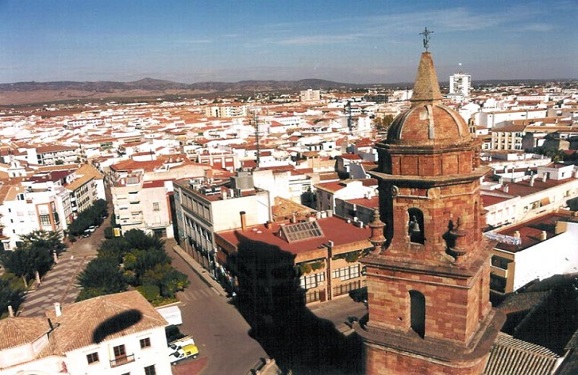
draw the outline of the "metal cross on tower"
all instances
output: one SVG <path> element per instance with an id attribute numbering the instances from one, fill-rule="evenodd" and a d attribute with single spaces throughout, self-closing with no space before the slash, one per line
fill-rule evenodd
<path id="1" fill-rule="evenodd" d="M 425 30 L 421 33 L 418 35 L 423 35 L 423 45 L 427 53 L 429 46 L 429 35 L 433 33 L 434 32 L 427 29 L 429 28 L 425 27 Z"/>

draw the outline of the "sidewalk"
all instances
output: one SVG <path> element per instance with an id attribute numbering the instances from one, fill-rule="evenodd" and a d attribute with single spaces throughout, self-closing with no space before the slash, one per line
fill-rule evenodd
<path id="1" fill-rule="evenodd" d="M 178 255 L 199 275 L 215 292 L 227 298 L 227 294 L 223 287 L 215 280 L 211 276 L 198 262 L 183 249 L 175 243 L 175 245 L 169 244 Z"/>

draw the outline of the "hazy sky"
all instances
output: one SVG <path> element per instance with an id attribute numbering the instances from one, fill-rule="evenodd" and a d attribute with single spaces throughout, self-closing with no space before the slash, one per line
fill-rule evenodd
<path id="1" fill-rule="evenodd" d="M 364 0 L 284 0 L 178 0 L 0 0 L 0 83 L 28 81 L 132 81 L 147 77 L 189 83 L 204 81 L 285 80 L 317 78 L 350 83 L 388 83 L 413 81 L 423 47 L 420 33 L 426 27 L 434 32 L 431 36 L 430 46 L 440 81 L 447 80 L 449 75 L 461 70 L 472 75 L 472 79 L 578 78 L 578 0 L 473 0 L 469 1 L 431 0 Z"/>

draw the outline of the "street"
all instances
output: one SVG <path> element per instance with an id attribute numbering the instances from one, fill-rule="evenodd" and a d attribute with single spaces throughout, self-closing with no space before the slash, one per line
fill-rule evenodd
<path id="1" fill-rule="evenodd" d="M 293 370 L 303 370 L 309 373 L 324 374 L 332 373 L 347 374 L 356 373 L 359 348 L 357 336 L 346 322 L 362 318 L 368 311 L 363 303 L 354 301 L 348 296 L 308 307 L 298 320 L 287 322 L 285 329 L 273 326 L 256 334 L 251 328 L 239 311 L 226 297 L 222 289 L 200 265 L 175 244 L 174 240 L 168 240 L 166 250 L 174 258 L 173 266 L 188 275 L 191 285 L 177 296 L 182 302 L 183 323 L 182 328 L 183 333 L 192 335 L 200 349 L 200 357 L 197 361 L 207 361 L 206 367 L 185 362 L 172 371 L 175 375 L 186 374 L 248 374 L 262 358 L 272 358 L 276 361 L 260 374 L 277 374 L 280 367 Z M 301 336 L 298 332 L 306 332 L 312 330 L 318 332 L 316 338 L 310 335 Z M 179 371 L 180 366 L 191 366 L 186 373 Z"/>
<path id="2" fill-rule="evenodd" d="M 206 361 L 206 365 L 200 373 L 205 374 L 246 374 L 259 359 L 267 357 L 267 353 L 263 349 L 258 342 L 251 338 L 248 334 L 250 327 L 242 316 L 226 297 L 222 295 L 202 279 L 196 271 L 173 250 L 175 240 L 167 240 L 166 248 L 168 253 L 173 259 L 172 265 L 177 269 L 187 275 L 191 284 L 186 290 L 178 293 L 183 321 L 181 328 L 182 333 L 192 335 L 199 348 L 200 356 L 196 361 Z M 188 361 L 175 367 L 188 366 Z"/>

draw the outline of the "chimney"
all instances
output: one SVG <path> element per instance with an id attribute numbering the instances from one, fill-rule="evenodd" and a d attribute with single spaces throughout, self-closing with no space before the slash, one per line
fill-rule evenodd
<path id="1" fill-rule="evenodd" d="M 14 313 L 13 308 L 11 305 L 8 305 L 8 317 L 14 317 Z"/>
<path id="2" fill-rule="evenodd" d="M 62 313 L 61 308 L 61 304 L 57 302 L 55 302 L 54 305 L 55 313 L 56 317 L 60 317 Z"/>
<path id="3" fill-rule="evenodd" d="M 241 211 L 240 214 L 241 227 L 242 231 L 245 231 L 246 227 L 246 213 L 245 211 Z"/>
<path id="4" fill-rule="evenodd" d="M 505 184 L 503 188 L 503 191 L 506 193 L 510 192 L 509 191 L 509 185 L 507 184 Z"/>

